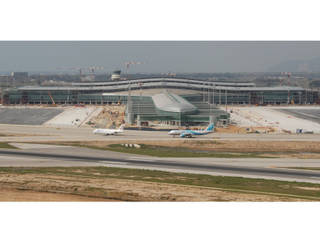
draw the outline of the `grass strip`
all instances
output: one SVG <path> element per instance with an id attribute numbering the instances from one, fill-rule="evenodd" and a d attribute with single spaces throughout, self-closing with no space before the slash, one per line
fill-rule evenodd
<path id="1" fill-rule="evenodd" d="M 158 157 L 197 157 L 204 157 L 211 158 L 209 157 L 218 158 L 271 158 L 255 153 L 231 153 L 211 151 L 199 150 L 181 147 L 175 147 L 159 146 L 143 144 L 139 144 L 140 148 L 132 147 L 126 147 L 120 144 L 112 144 L 100 149 L 118 152 L 128 153 L 133 154 L 144 155 Z"/>
<path id="2" fill-rule="evenodd" d="M 18 149 L 17 148 L 13 146 L 6 142 L 0 142 L 0 148 L 14 149 Z"/>

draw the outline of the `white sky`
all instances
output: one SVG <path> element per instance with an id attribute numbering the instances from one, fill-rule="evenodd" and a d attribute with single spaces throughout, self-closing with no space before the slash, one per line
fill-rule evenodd
<path id="1" fill-rule="evenodd" d="M 0 42 L 0 71 L 48 71 L 53 72 L 63 68 L 97 66 L 103 66 L 107 72 L 118 68 L 124 70 L 124 62 L 129 61 L 139 61 L 145 64 L 132 66 L 130 72 L 250 72 L 262 72 L 276 64 L 290 60 L 308 60 L 314 58 L 320 57 L 320 42 L 238 42 L 226 41 L 222 42 L 212 41 L 138 41 L 127 42 L 115 41 L 105 41 L 101 42 L 93 41 L 89 42 L 73 41 L 69 42 L 63 41 L 50 42 L 32 41 L 26 42 Z"/>

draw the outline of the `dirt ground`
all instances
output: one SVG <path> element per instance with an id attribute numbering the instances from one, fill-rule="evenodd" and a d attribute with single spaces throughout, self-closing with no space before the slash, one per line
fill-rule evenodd
<path id="1" fill-rule="evenodd" d="M 252 133 L 272 133 L 277 131 L 277 129 L 270 127 L 241 127 L 233 125 L 229 125 L 228 127 L 220 127 L 215 128 L 215 132 L 220 133 L 235 133 L 239 134 Z"/>
<path id="2" fill-rule="evenodd" d="M 89 197 L 70 194 L 56 193 L 40 192 L 29 190 L 6 188 L 8 189 L 4 188 L 0 190 L 0 201 L 21 202 L 21 201 L 26 202 L 48 201 L 61 202 L 59 201 L 65 202 L 70 201 L 75 202 L 86 201 L 108 201 L 108 199 Z"/>
<path id="3" fill-rule="evenodd" d="M 232 192 L 203 187 L 189 186 L 161 183 L 148 182 L 142 181 L 111 178 L 89 178 L 74 176 L 65 176 L 45 174 L 2 174 L 0 177 L 0 201 L 303 201 L 302 199 L 265 195 L 261 194 L 241 193 Z"/>
<path id="4" fill-rule="evenodd" d="M 99 128 L 106 128 L 119 127 L 124 121 L 125 105 L 118 105 L 120 106 L 114 105 L 105 105 L 99 115 L 92 118 L 87 123 L 87 124 L 92 125 Z"/>

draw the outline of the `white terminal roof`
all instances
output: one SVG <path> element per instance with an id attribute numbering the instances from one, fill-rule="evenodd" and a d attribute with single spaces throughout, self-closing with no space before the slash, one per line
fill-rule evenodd
<path id="1" fill-rule="evenodd" d="M 167 92 L 165 93 L 157 94 L 151 97 L 156 107 L 160 110 L 168 112 L 187 113 L 193 112 L 197 110 L 197 109 L 194 105 L 187 101 L 183 98 L 177 95 L 172 93 Z"/>
<path id="2" fill-rule="evenodd" d="M 225 91 L 245 91 L 243 92 L 252 91 L 300 91 L 307 90 L 300 87 L 283 86 L 275 87 L 246 87 L 224 86 L 214 86 L 208 85 L 204 87 L 202 84 L 196 83 L 171 82 L 170 82 L 146 82 L 141 87 L 139 83 L 131 84 L 131 89 L 138 89 L 143 88 L 141 89 L 150 88 L 171 88 L 188 89 L 199 90 L 201 91 L 205 89 L 215 89 L 216 91 L 220 90 Z M 39 86 L 31 86 L 19 87 L 18 90 L 27 91 L 101 91 L 108 92 L 127 91 L 129 86 L 128 84 L 126 85 L 121 85 L 99 86 Z"/>
<path id="3" fill-rule="evenodd" d="M 119 85 L 130 84 L 128 83 L 134 84 L 139 83 L 139 84 L 155 82 L 166 82 L 189 83 L 206 85 L 223 86 L 227 86 L 246 87 L 251 86 L 251 87 L 255 86 L 255 83 L 251 82 L 221 82 L 223 81 L 218 82 L 214 82 L 206 80 L 189 79 L 179 78 L 141 78 L 143 79 L 122 80 L 113 81 L 101 82 L 90 82 L 82 83 L 84 82 L 76 83 L 72 83 L 73 86 L 102 86 Z"/>

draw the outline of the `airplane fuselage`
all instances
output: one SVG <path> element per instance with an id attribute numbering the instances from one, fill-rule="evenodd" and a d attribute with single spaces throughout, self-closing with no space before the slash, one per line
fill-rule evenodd
<path id="1" fill-rule="evenodd" d="M 95 129 L 93 132 L 93 134 L 110 135 L 116 135 L 120 133 L 123 133 L 124 132 L 123 127 L 124 126 L 120 126 L 120 128 L 118 129 Z"/>
<path id="2" fill-rule="evenodd" d="M 213 132 L 214 126 L 215 125 L 211 124 L 206 128 L 208 129 L 202 130 L 197 130 L 199 131 L 191 130 L 172 130 L 167 134 L 174 136 L 178 135 L 183 138 L 188 137 L 192 137 L 194 135 L 206 135 Z"/>

